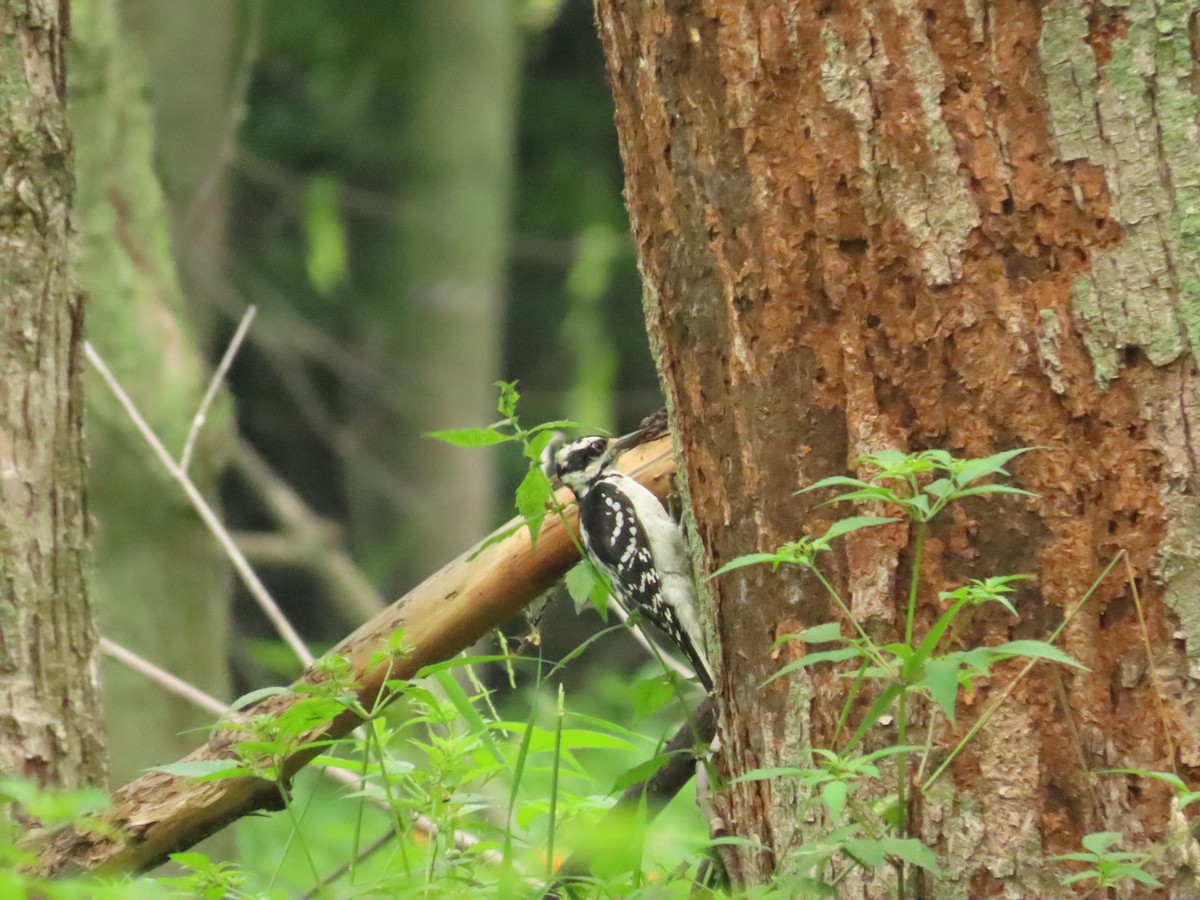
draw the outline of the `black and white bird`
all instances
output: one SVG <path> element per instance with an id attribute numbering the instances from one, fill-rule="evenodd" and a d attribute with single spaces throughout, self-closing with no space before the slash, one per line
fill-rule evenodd
<path id="1" fill-rule="evenodd" d="M 592 436 L 576 440 L 560 448 L 555 456 L 555 470 L 560 480 L 574 492 L 578 502 L 581 533 L 585 551 L 610 580 L 611 586 L 628 610 L 638 610 L 645 619 L 668 635 L 692 665 L 704 689 L 710 693 L 714 684 L 703 649 L 703 638 L 696 614 L 696 594 L 682 531 L 653 493 L 616 468 L 607 438 Z"/>

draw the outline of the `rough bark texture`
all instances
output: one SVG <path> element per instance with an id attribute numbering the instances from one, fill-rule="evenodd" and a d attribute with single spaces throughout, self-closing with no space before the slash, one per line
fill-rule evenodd
<path id="1" fill-rule="evenodd" d="M 97 641 L 87 586 L 88 562 L 80 365 L 84 301 L 69 272 L 70 199 L 73 188 L 72 145 L 64 109 L 67 2 L 39 1 L 0 5 L 0 229 L 0 773 L 32 778 L 44 785 L 67 787 L 102 783 L 105 769 L 100 712 Z"/>
<path id="2" fill-rule="evenodd" d="M 985 574 L 1035 573 L 1019 597 L 1020 623 L 992 613 L 976 615 L 958 639 L 962 646 L 1047 635 L 1119 550 L 1128 552 L 1155 657 L 1148 663 L 1129 582 L 1113 575 L 1069 626 L 1063 644 L 1090 672 L 1035 668 L 916 815 L 915 830 L 945 862 L 937 895 L 1018 896 L 1064 893 L 1047 855 L 1073 850 L 1087 831 L 1120 830 L 1133 845 L 1162 838 L 1168 829 L 1168 798 L 1151 784 L 1092 773 L 1115 765 L 1191 773 L 1200 763 L 1194 696 L 1200 633 L 1197 465 L 1190 438 L 1198 414 L 1193 343 L 1199 334 L 1196 3 L 964 2 L 620 2 L 597 0 L 627 178 L 626 195 L 645 283 L 647 324 L 667 393 L 706 572 L 735 556 L 823 530 L 837 513 L 793 492 L 875 450 L 939 447 L 970 457 L 1018 446 L 1041 448 L 1015 462 L 1016 483 L 1040 499 L 964 503 L 931 536 L 921 589 L 918 632 L 938 613 L 936 593 Z M 846 682 L 820 675 L 759 685 L 788 659 L 775 638 L 835 616 L 819 589 L 804 579 L 759 567 L 714 581 L 706 614 L 720 668 L 724 771 L 731 776 L 759 766 L 804 764 L 806 746 L 828 743 Z M 789 862 L 780 850 L 804 835 L 794 786 L 775 780 L 735 785 L 716 799 L 730 829 L 777 852 L 732 848 L 735 879 L 758 883 Z M 890 640 L 909 567 L 909 534 L 898 524 L 853 542 L 832 559 L 830 573 L 877 635 Z M 959 731 L 935 730 L 938 743 L 951 745 L 1012 675 L 1007 669 L 959 710 Z"/>

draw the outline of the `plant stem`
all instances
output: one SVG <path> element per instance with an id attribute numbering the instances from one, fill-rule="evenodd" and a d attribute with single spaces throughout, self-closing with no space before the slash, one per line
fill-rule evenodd
<path id="1" fill-rule="evenodd" d="M 895 669 L 880 655 L 874 642 L 867 634 L 844 601 L 817 568 L 813 567 L 810 569 L 846 616 L 864 643 L 864 649 L 876 664 L 886 671 L 891 679 L 895 679 L 899 677 Z"/>
<path id="2" fill-rule="evenodd" d="M 552 885 L 555 871 L 554 856 L 554 847 L 556 826 L 557 804 L 561 763 L 561 752 L 564 711 L 564 691 L 560 682 L 558 693 L 558 705 L 557 714 L 549 807 L 549 828 L 546 867 L 546 879 L 547 885 Z"/>
<path id="3" fill-rule="evenodd" d="M 913 630 L 927 522 L 917 522 L 906 616 L 904 644 L 913 650 Z M 898 834 L 901 839 L 908 837 L 908 825 L 910 814 L 907 789 L 907 752 L 903 751 L 896 755 L 897 772 Z M 898 741 L 901 746 L 907 745 L 907 690 L 901 690 L 897 705 L 897 729 Z M 905 863 L 901 859 L 897 865 L 897 889 L 900 900 L 905 899 Z"/>

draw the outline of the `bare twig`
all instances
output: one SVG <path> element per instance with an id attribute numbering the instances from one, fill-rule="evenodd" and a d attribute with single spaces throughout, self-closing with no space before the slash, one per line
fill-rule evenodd
<path id="1" fill-rule="evenodd" d="M 200 431 L 206 420 L 207 412 L 239 349 L 256 314 L 256 307 L 248 306 L 224 354 L 212 376 L 206 391 L 191 423 L 179 461 L 179 467 L 184 473 L 188 470 L 191 456 Z"/>
<path id="2" fill-rule="evenodd" d="M 336 526 L 316 514 L 293 488 L 280 478 L 247 442 L 240 440 L 234 446 L 233 461 L 239 473 L 262 501 L 282 528 L 283 535 L 237 535 L 238 545 L 250 556 L 307 568 L 320 579 L 331 602 L 352 622 L 365 621 L 386 607 L 385 601 L 342 547 Z"/>
<path id="3" fill-rule="evenodd" d="M 178 696 L 209 713 L 220 716 L 228 712 L 228 705 L 130 650 L 103 636 L 100 639 L 101 650 L 104 654 L 146 677 L 169 692 Z"/>
<path id="4" fill-rule="evenodd" d="M 281 636 L 305 665 L 310 665 L 314 658 L 297 633 L 285 617 L 230 536 L 215 513 L 183 469 L 176 463 L 90 342 L 85 342 L 84 347 L 87 358 L 104 380 L 162 464 L 182 488 L 204 523 L 217 540 L 253 597 Z"/>

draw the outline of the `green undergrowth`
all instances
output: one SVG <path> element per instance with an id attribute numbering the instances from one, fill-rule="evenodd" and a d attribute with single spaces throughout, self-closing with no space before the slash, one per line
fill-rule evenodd
<path id="1" fill-rule="evenodd" d="M 56 798 L 14 781 L 0 786 L 12 811 L 0 840 L 0 897 L 200 898 L 540 897 L 557 884 L 559 867 L 569 855 L 590 860 L 590 875 L 557 890 L 560 897 L 635 898 L 714 896 L 721 878 L 692 884 L 702 859 L 719 873 L 723 845 L 754 844 L 736 831 L 713 841 L 689 787 L 652 821 L 641 802 L 617 819 L 604 817 L 621 793 L 668 762 L 661 746 L 688 718 L 701 696 L 658 660 L 633 673 L 628 666 L 593 667 L 580 690 L 567 692 L 562 671 L 605 645 L 592 638 L 558 662 L 506 654 L 453 660 L 429 667 L 412 680 L 388 679 L 388 707 L 362 708 L 348 663 L 333 655 L 319 660 L 317 684 L 257 691 L 234 704 L 243 710 L 235 759 L 164 766 L 165 772 L 196 779 L 258 778 L 274 784 L 282 811 L 237 824 L 241 863 L 216 862 L 197 850 L 174 855 L 184 874 L 104 882 L 85 876 L 47 882 L 27 874 L 34 860 L 14 844 L 24 825 L 95 827 L 101 799 L 90 793 Z M 782 679 L 823 679 L 844 685 L 844 698 L 828 745 L 803 749 L 800 765 L 737 772 L 732 782 L 783 782 L 800 799 L 794 814 L 804 839 L 776 854 L 784 863 L 772 883 L 736 894 L 756 898 L 840 897 L 864 881 L 887 896 L 914 897 L 932 894 L 946 863 L 919 833 L 920 806 L 1035 664 L 1084 668 L 1058 646 L 1062 632 L 1096 588 L 1079 598 L 1049 635 L 985 645 L 967 644 L 972 618 L 986 611 L 1019 622 L 1019 592 L 1028 575 L 983 573 L 933 598 L 922 595 L 924 553 L 931 523 L 964 499 L 1033 495 L 1002 483 L 1021 449 L 967 461 L 933 449 L 916 453 L 882 451 L 854 462 L 861 477 L 828 477 L 803 490 L 824 492 L 847 513 L 823 532 L 727 562 L 712 579 L 751 566 L 806 569 L 827 595 L 831 618 L 782 637 L 774 649 L 781 663 L 762 687 Z M 826 572 L 825 559 L 847 534 L 906 528 L 912 552 L 894 640 L 881 640 L 863 624 Z M 502 384 L 497 424 L 435 435 L 467 446 L 519 445 L 529 468 L 515 499 L 521 523 L 536 541 L 546 515 L 564 515 L 540 462 L 560 421 L 525 429 L 516 416 L 516 385 Z M 1154 887 L 1167 847 L 1129 849 L 1116 831 L 1086 834 L 1078 851 L 1049 858 L 1066 890 L 1127 892 Z M 565 579 L 578 608 L 606 609 L 607 585 L 585 561 Z M 1099 775 L 1160 782 L 1173 790 L 1179 816 L 1200 797 L 1173 773 L 1119 768 Z M 364 724 L 342 739 L 311 741 L 325 723 L 350 709 Z M 285 758 L 304 750 L 317 752 L 317 760 L 292 781 L 282 777 Z M 254 705 L 280 692 L 294 694 L 282 714 L 254 716 Z M 371 663 L 386 666 L 408 653 L 402 632 Z M 933 622 L 917 612 L 937 603 Z M 988 698 L 967 708 L 965 695 Z"/>

